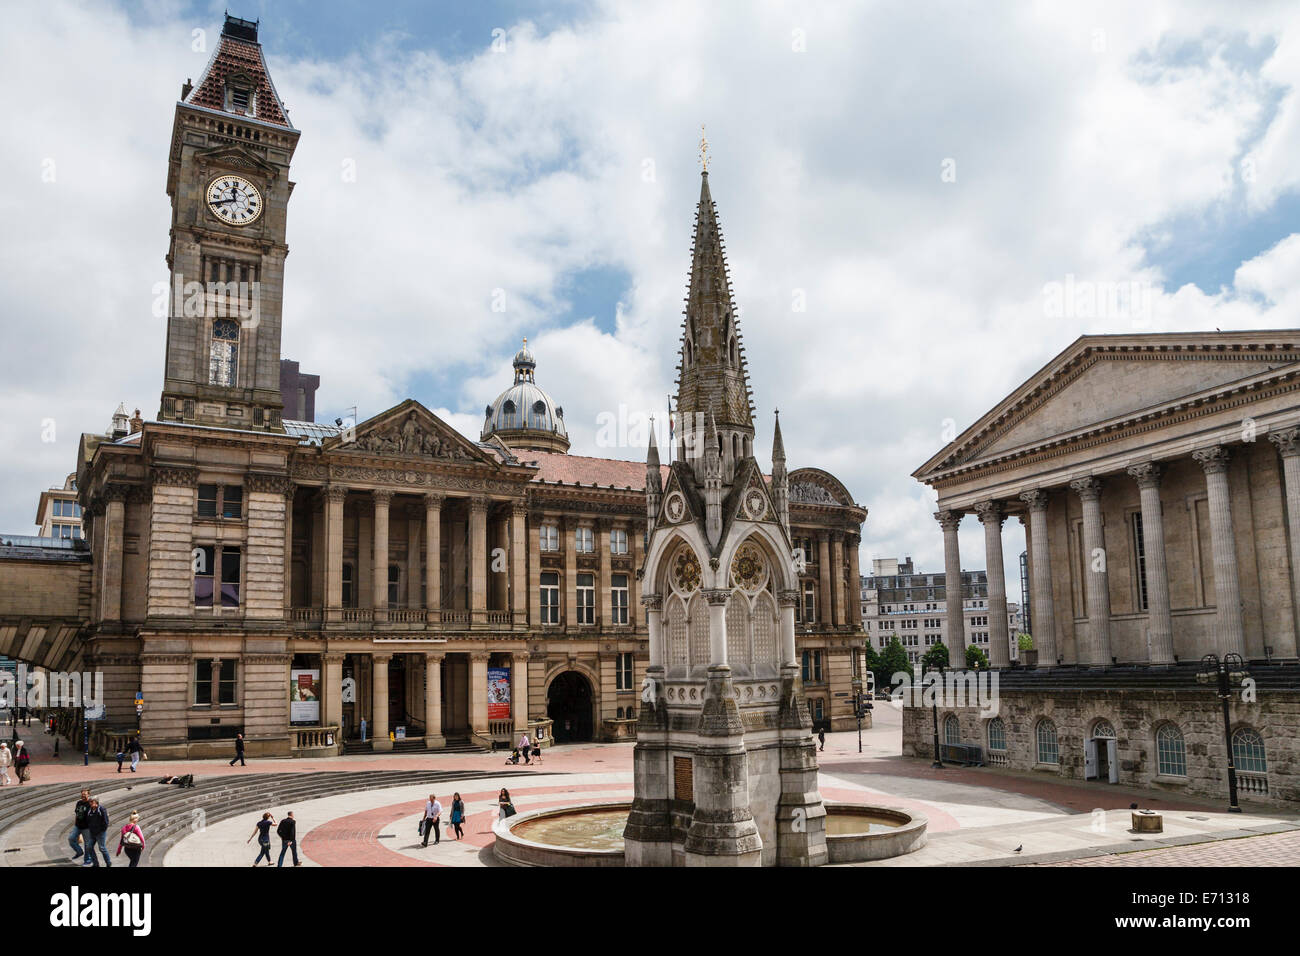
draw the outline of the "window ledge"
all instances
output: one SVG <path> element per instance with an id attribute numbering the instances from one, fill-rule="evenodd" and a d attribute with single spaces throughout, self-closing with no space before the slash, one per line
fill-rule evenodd
<path id="1" fill-rule="evenodd" d="M 1035 763 L 1032 769 L 1033 771 L 1042 772 L 1060 773 L 1061 767 L 1059 763 L 1054 764 L 1044 763 Z"/>
<path id="2" fill-rule="evenodd" d="M 1158 783 L 1182 786 L 1188 785 L 1190 781 L 1186 775 L 1158 774 L 1153 778 L 1153 782 Z"/>

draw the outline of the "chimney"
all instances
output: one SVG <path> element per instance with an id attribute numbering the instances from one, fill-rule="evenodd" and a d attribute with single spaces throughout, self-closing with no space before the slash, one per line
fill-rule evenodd
<path id="1" fill-rule="evenodd" d="M 134 412 L 134 415 L 130 421 L 130 434 L 137 434 L 141 432 L 143 428 L 143 421 L 140 409 L 136 408 Z"/>

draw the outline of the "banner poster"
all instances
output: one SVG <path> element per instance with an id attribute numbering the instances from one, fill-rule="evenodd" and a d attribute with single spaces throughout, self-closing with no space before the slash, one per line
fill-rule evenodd
<path id="1" fill-rule="evenodd" d="M 320 669 L 291 669 L 290 703 L 290 723 L 298 723 L 319 724 L 321 719 L 320 702 Z"/>
<path id="2" fill-rule="evenodd" d="M 509 719 L 511 715 L 511 701 L 510 668 L 488 668 L 487 674 L 488 682 L 488 719 Z"/>

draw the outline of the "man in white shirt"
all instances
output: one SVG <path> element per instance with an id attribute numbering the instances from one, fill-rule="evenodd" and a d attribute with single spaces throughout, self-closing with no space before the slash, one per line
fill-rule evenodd
<path id="1" fill-rule="evenodd" d="M 519 754 L 523 757 L 526 764 L 530 764 L 530 742 L 528 736 L 525 731 L 521 736 L 519 743 L 518 750 Z"/>
<path id="2" fill-rule="evenodd" d="M 422 847 L 427 847 L 430 830 L 435 834 L 435 847 L 440 842 L 439 819 L 442 809 L 441 805 L 434 794 L 430 794 L 425 806 L 423 821 L 423 840 Z"/>

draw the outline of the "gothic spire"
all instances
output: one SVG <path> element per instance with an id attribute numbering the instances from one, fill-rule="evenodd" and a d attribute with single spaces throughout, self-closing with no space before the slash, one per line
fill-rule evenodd
<path id="1" fill-rule="evenodd" d="M 786 459 L 779 419 L 779 408 L 775 413 L 775 425 L 772 449 L 772 459 L 774 464 L 778 462 L 784 464 Z"/>

